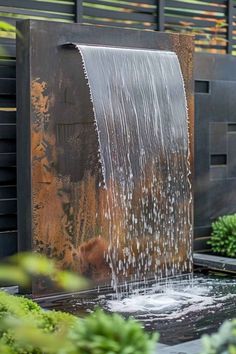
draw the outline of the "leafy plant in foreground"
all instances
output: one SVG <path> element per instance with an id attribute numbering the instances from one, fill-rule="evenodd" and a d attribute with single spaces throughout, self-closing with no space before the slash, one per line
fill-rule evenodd
<path id="1" fill-rule="evenodd" d="M 59 353 L 62 347 L 64 351 L 72 347 L 66 338 L 68 331 L 74 324 L 77 320 L 77 318 L 69 314 L 55 311 L 46 311 L 34 302 L 29 299 L 17 296 L 10 295 L 4 292 L 0 292 L 0 349 L 1 346 L 10 352 L 19 354 L 28 353 Z"/>
<path id="2" fill-rule="evenodd" d="M 38 305 L 32 301 L 22 297 L 17 297 L 0 291 L 0 353 L 29 354 L 149 354 L 153 353 L 157 338 L 156 334 L 151 336 L 145 332 L 137 322 L 131 319 L 126 321 L 120 316 L 116 314 L 110 315 L 106 314 L 102 311 L 98 310 L 84 319 L 76 317 L 66 313 L 54 311 L 45 311 Z"/>
<path id="3" fill-rule="evenodd" d="M 203 350 L 200 354 L 236 354 L 236 319 L 232 321 L 227 321 L 222 325 L 217 333 L 210 336 L 206 335 L 203 336 L 202 341 L 203 346 Z"/>
<path id="4" fill-rule="evenodd" d="M 210 241 L 208 242 L 211 246 L 212 247 L 212 251 L 221 255 L 222 255 L 230 257 L 236 257 L 236 214 L 232 214 L 234 215 L 228 215 L 220 217 L 219 219 L 212 224 L 212 232 Z"/>
<path id="5" fill-rule="evenodd" d="M 42 308 L 31 300 L 23 297 L 10 295 L 0 290 L 0 353 L 3 354 L 152 354 L 157 339 L 157 335 L 150 335 L 144 332 L 141 326 L 134 320 L 130 319 L 126 321 L 120 316 L 116 314 L 112 315 L 105 314 L 103 311 L 99 310 L 83 319 L 66 313 L 55 311 L 47 311 Z M 56 284 L 66 290 L 77 290 L 84 284 L 84 280 L 72 273 L 58 271 L 53 262 L 40 255 L 28 254 L 13 256 L 9 262 L 0 267 L 0 280 L 15 281 L 18 277 L 21 285 L 27 285 L 31 277 L 39 275 L 46 276 L 53 280 Z"/>
<path id="6" fill-rule="evenodd" d="M 151 335 L 147 334 L 135 320 L 131 319 L 125 320 L 118 314 L 107 315 L 102 310 L 97 310 L 96 312 L 90 315 L 85 318 L 82 325 L 77 323 L 69 334 L 70 339 L 76 346 L 79 353 L 88 354 L 102 354 L 106 353 L 113 354 L 150 354 L 154 353 L 154 349 L 158 338 L 157 334 Z"/>

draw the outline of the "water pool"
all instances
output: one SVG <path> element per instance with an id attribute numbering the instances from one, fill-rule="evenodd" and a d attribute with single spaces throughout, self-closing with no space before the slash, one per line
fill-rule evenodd
<path id="1" fill-rule="evenodd" d="M 218 275 L 194 275 L 193 278 L 186 278 L 173 280 L 159 284 L 149 284 L 149 288 L 138 290 L 133 290 L 132 294 L 124 294 L 118 300 L 115 293 L 107 292 L 105 288 L 98 291 L 88 291 L 77 294 L 53 296 L 37 300 L 41 305 L 49 309 L 63 310 L 76 315 L 81 316 L 92 311 L 97 307 L 101 307 L 108 312 L 117 312 L 126 317 L 131 316 L 140 321 L 147 331 L 158 331 L 160 334 L 160 342 L 165 344 L 172 345 L 199 338 L 204 333 L 210 333 L 216 330 L 224 320 L 236 317 L 236 278 Z"/>

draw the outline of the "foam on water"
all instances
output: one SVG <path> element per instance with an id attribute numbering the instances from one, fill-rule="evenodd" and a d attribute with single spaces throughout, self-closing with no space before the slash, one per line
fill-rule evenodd
<path id="1" fill-rule="evenodd" d="M 166 286 L 155 286 L 148 289 L 145 294 L 136 293 L 122 299 L 121 300 L 113 299 L 107 301 L 105 307 L 112 312 L 128 313 L 145 322 L 145 318 L 150 322 L 150 316 L 159 320 L 176 319 L 182 319 L 190 313 L 206 310 L 214 311 L 223 305 L 225 301 L 232 298 L 236 298 L 236 292 L 226 291 L 227 287 L 233 286 L 236 291 L 236 280 L 221 282 L 219 283 L 220 288 L 216 293 L 217 282 L 207 281 L 204 278 L 196 279 L 191 282 L 175 282 Z"/>

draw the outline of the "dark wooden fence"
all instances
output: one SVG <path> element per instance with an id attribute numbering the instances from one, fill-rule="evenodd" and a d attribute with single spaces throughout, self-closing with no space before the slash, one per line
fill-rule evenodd
<path id="1" fill-rule="evenodd" d="M 123 27 L 137 29 L 170 31 L 196 34 L 196 51 L 209 51 L 217 53 L 232 53 L 236 47 L 236 0 L 197 0 L 191 3 L 187 0 L 134 0 L 130 1 L 94 0 L 88 0 L 84 2 L 80 0 L 43 0 L 0 0 L 0 21 L 5 21 L 14 25 L 17 20 L 30 18 L 37 19 L 46 19 L 51 21 L 72 22 L 78 22 L 91 24 Z M 0 257 L 6 256 L 15 252 L 17 248 L 16 181 L 16 122 L 15 55 L 15 41 L 12 35 L 0 31 L 0 156 Z"/>
<path id="2" fill-rule="evenodd" d="M 204 50 L 225 53 L 232 53 L 236 45 L 236 0 L 195 0 L 193 3 L 188 0 L 134 0 L 130 1 L 108 0 L 88 0 L 84 2 L 80 0 L 50 0 L 46 1 L 30 0 L 0 0 L 0 20 L 4 20 L 14 25 L 17 19 L 25 19 L 29 18 L 68 22 L 81 22 L 99 25 L 105 25 L 140 29 L 192 33 L 196 34 L 196 46 L 197 50 Z M 14 58 L 14 40 L 6 39 L 1 40 L 2 44 L 7 48 L 10 55 Z"/>
<path id="3" fill-rule="evenodd" d="M 198 1 L 191 3 L 185 0 L 135 0 L 132 2 L 115 2 L 104 0 L 97 1 L 95 0 L 88 0 L 83 7 L 83 13 L 81 17 L 83 22 L 104 25 L 122 26 L 130 28 L 138 28 L 150 30 L 155 30 L 176 32 L 193 33 L 196 35 L 196 46 L 197 50 L 213 50 L 217 52 L 231 52 L 233 43 L 232 23 L 235 10 L 233 2 L 228 0 Z"/>

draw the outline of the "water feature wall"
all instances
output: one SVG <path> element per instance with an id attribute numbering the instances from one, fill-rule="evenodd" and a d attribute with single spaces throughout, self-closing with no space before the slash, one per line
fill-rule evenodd
<path id="1" fill-rule="evenodd" d="M 192 48 L 192 39 L 186 36 L 97 28 L 89 26 L 41 23 L 29 21 L 18 26 L 25 39 L 18 39 L 18 73 L 20 85 L 18 89 L 18 143 L 20 147 L 18 160 L 21 168 L 18 168 L 19 206 L 20 250 L 32 249 L 55 259 L 60 267 L 74 270 L 92 279 L 92 285 L 110 285 L 114 286 L 127 280 L 143 281 L 191 271 L 192 214 L 191 181 L 189 176 L 192 159 Z M 32 293 L 37 294 L 46 287 L 50 292 L 49 285 L 36 282 L 33 286 Z M 189 107 L 189 122 L 187 116 L 186 101 Z M 26 168 L 22 168 L 22 162 L 26 160 Z M 22 86 L 29 88 L 23 94 Z M 47 44 L 43 39 L 47 32 Z M 185 97 L 183 78 L 186 89 Z"/>
<path id="2" fill-rule="evenodd" d="M 172 52 L 87 46 L 79 45 L 78 47 L 83 59 L 85 72 L 90 88 L 100 148 L 101 167 L 103 174 L 103 179 L 98 187 L 105 196 L 103 207 L 96 210 L 97 218 L 96 223 L 100 235 L 107 241 L 106 259 L 112 271 L 114 287 L 118 278 L 137 280 L 143 280 L 153 277 L 157 278 L 178 275 L 191 270 L 192 257 L 191 233 L 192 235 L 191 214 L 191 193 L 189 176 L 190 172 L 188 157 L 188 120 L 183 79 L 177 55 Z"/>

